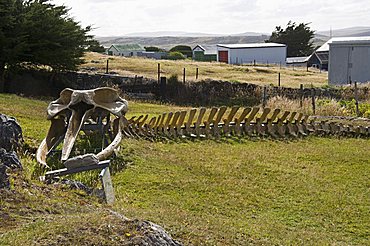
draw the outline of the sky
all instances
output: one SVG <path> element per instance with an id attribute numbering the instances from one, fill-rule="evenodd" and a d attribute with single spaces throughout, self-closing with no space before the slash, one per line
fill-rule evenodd
<path id="1" fill-rule="evenodd" d="M 320 31 L 357 26 L 370 26 L 370 0 L 327 0 L 323 1 L 313 0 L 195 0 L 51 0 L 54 4 L 67 6 L 71 8 L 70 15 L 83 26 L 91 25 L 95 28 L 92 33 L 97 36 L 119 36 L 131 33 L 142 32 L 171 31 L 196 32 L 215 34 L 234 34 L 248 32 L 270 33 L 278 26 L 285 27 L 289 20 L 298 23 L 310 23 L 311 29 Z"/>

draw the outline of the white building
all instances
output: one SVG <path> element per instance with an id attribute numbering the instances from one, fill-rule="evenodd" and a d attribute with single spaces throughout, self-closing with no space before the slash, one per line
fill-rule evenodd
<path id="1" fill-rule="evenodd" d="M 329 84 L 347 84 L 351 82 L 366 82 L 370 81 L 370 36 L 365 37 L 357 37 L 333 38 L 329 44 Z"/>
<path id="2" fill-rule="evenodd" d="M 120 45 L 114 44 L 107 50 L 107 54 L 109 55 L 122 56 L 128 57 L 133 56 L 138 56 L 138 53 L 143 52 L 145 52 L 145 49 L 138 44 L 124 44 Z"/>
<path id="3" fill-rule="evenodd" d="M 285 44 L 271 43 L 252 43 L 248 44 L 217 44 L 217 61 L 232 64 L 236 64 L 257 63 L 262 64 L 280 64 L 285 65 L 286 61 L 287 53 L 287 47 Z"/>

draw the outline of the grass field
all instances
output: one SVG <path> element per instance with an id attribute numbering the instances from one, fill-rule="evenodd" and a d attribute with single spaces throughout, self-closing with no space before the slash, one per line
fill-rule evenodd
<path id="1" fill-rule="evenodd" d="M 370 212 L 369 178 L 370 174 L 370 143 L 368 139 L 308 138 L 289 141 L 222 139 L 222 141 L 189 141 L 150 142 L 143 140 L 123 140 L 119 159 L 124 169 L 112 175 L 117 200 L 112 209 L 132 218 L 150 220 L 161 225 L 175 238 L 187 245 L 364 245 L 369 244 Z M 86 197 L 82 192 L 65 190 L 61 187 L 41 185 L 36 180 L 15 181 L 16 188 L 15 194 L 20 193 L 19 197 L 0 194 L 0 241 L 7 245 L 53 245 L 86 242 L 91 245 L 102 242 L 120 245 L 123 241 L 113 241 L 116 236 L 121 240 L 129 230 L 93 198 Z M 17 117 L 23 128 L 26 141 L 36 146 L 46 134 L 49 124 L 45 118 L 46 101 L 33 100 L 11 95 L 0 95 L 0 112 Z M 130 115 L 145 113 L 155 114 L 182 109 L 175 106 L 130 102 Z M 34 165 L 34 161 L 29 155 L 23 158 L 23 165 Z"/>
<path id="2" fill-rule="evenodd" d="M 85 58 L 86 64 L 82 65 L 81 68 L 96 68 L 101 72 L 105 72 L 106 64 L 106 60 L 109 59 L 109 65 L 110 71 L 123 75 L 130 76 L 144 76 L 150 78 L 157 79 L 157 64 L 161 63 L 161 75 L 169 77 L 172 75 L 178 75 L 179 79 L 182 80 L 183 68 L 186 68 L 187 81 L 195 81 L 196 68 L 199 68 L 199 76 L 198 80 L 209 79 L 230 81 L 237 82 L 246 82 L 264 85 L 277 85 L 278 73 L 281 73 L 281 86 L 288 87 L 299 87 L 301 83 L 306 87 L 313 85 L 317 87 L 327 86 L 327 73 L 311 68 L 308 73 L 305 68 L 288 68 L 284 67 L 280 68 L 275 66 L 258 66 L 254 67 L 250 65 L 231 65 L 215 62 L 199 62 L 188 60 L 173 61 L 167 60 L 157 60 L 133 57 L 129 58 L 103 55 L 96 53 L 86 53 Z"/>

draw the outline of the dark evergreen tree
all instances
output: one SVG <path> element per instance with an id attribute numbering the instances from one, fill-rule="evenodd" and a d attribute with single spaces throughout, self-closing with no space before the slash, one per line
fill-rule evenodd
<path id="1" fill-rule="evenodd" d="M 298 25 L 294 22 L 289 21 L 285 30 L 281 26 L 277 26 L 275 31 L 273 31 L 271 37 L 265 42 L 272 42 L 286 44 L 287 46 L 287 56 L 290 57 L 308 56 L 314 51 L 313 42 L 314 34 L 315 32 L 311 30 L 308 23 L 302 23 L 298 24 Z"/>
<path id="2" fill-rule="evenodd" d="M 4 74 L 5 70 L 13 67 L 22 65 L 35 66 L 48 66 L 54 70 L 76 69 L 78 65 L 83 62 L 82 58 L 83 53 L 92 37 L 87 33 L 91 30 L 90 26 L 84 28 L 72 18 L 68 14 L 69 9 L 64 6 L 57 6 L 46 0 L 0 0 L 0 92 L 3 91 Z"/>

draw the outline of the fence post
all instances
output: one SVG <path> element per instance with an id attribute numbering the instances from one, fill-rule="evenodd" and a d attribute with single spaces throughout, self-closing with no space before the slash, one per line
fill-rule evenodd
<path id="1" fill-rule="evenodd" d="M 186 79 L 186 70 L 187 69 L 183 68 L 183 83 L 185 83 Z"/>
<path id="2" fill-rule="evenodd" d="M 357 82 L 355 80 L 354 85 L 354 94 L 355 98 L 356 112 L 357 117 L 361 116 L 360 115 L 359 109 L 358 94 Z"/>
<path id="3" fill-rule="evenodd" d="M 160 96 L 162 100 L 165 100 L 166 99 L 166 95 L 167 79 L 166 77 L 160 77 Z"/>
<path id="4" fill-rule="evenodd" d="M 306 63 L 306 70 L 308 73 L 309 70 L 309 66 L 307 61 Z"/>
<path id="5" fill-rule="evenodd" d="M 278 87 L 282 86 L 281 85 L 281 75 L 279 71 L 278 76 Z"/>
<path id="6" fill-rule="evenodd" d="M 160 72 L 161 74 L 160 69 L 160 63 L 158 63 L 158 71 L 157 69 L 158 77 L 158 83 L 162 82 L 161 81 Z"/>
<path id="7" fill-rule="evenodd" d="M 315 90 L 312 85 L 311 91 L 312 103 L 313 113 L 315 116 L 316 112 L 315 97 Z"/>
<path id="8" fill-rule="evenodd" d="M 196 69 L 196 80 L 198 80 L 199 70 L 198 66 Z"/>
<path id="9" fill-rule="evenodd" d="M 303 92 L 304 94 L 303 88 L 303 84 L 300 84 L 300 108 L 304 107 L 303 106 L 303 101 L 304 95 Z"/>
<path id="10" fill-rule="evenodd" d="M 256 60 L 253 60 L 253 66 L 256 66 Z"/>
<path id="11" fill-rule="evenodd" d="M 106 74 L 108 74 L 109 70 L 109 59 L 107 59 L 106 66 Z"/>
<path id="12" fill-rule="evenodd" d="M 268 87 L 264 86 L 263 93 L 263 100 L 262 105 L 263 103 L 263 108 L 265 108 L 267 100 L 267 88 Z"/>

